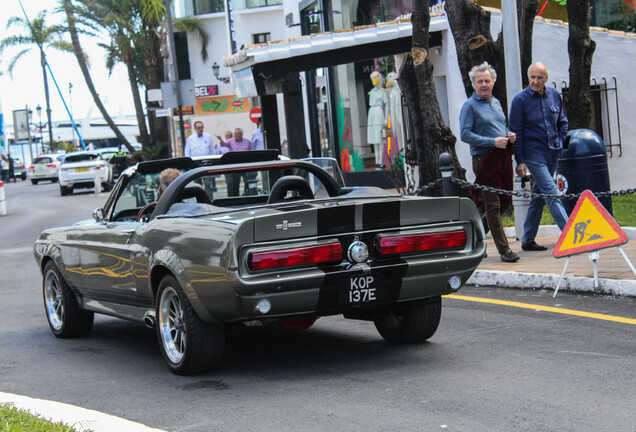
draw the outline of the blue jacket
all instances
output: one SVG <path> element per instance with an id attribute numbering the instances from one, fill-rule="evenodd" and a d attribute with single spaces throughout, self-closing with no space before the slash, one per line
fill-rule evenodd
<path id="1" fill-rule="evenodd" d="M 505 137 L 508 131 L 506 127 L 506 121 L 504 113 L 500 103 L 494 96 L 488 101 L 474 93 L 464 104 L 460 113 L 461 140 L 466 143 L 470 144 L 470 154 L 474 156 L 488 153 L 494 146 L 496 137 Z"/>
<path id="2" fill-rule="evenodd" d="M 559 92 L 551 87 L 545 87 L 542 96 L 528 87 L 515 96 L 512 101 L 509 120 L 510 130 L 517 134 L 514 149 L 515 158 L 518 164 L 525 163 L 526 160 L 549 164 L 559 157 L 568 129 L 568 121 L 563 109 L 563 103 Z"/>

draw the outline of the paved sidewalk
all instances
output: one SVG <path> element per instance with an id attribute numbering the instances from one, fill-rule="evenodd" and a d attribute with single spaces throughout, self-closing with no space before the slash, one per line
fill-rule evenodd
<path id="1" fill-rule="evenodd" d="M 536 243 L 547 246 L 549 250 L 542 252 L 526 252 L 521 249 L 521 242 L 509 237 L 511 249 L 521 257 L 517 263 L 503 263 L 491 238 L 487 240 L 488 257 L 484 259 L 473 276 L 469 279 L 468 284 L 479 285 L 489 285 L 513 288 L 525 288 L 554 290 L 559 282 L 567 257 L 555 259 L 552 253 L 561 232 L 555 227 L 541 227 Z M 600 250 L 600 257 L 597 261 L 599 288 L 594 288 L 594 279 L 593 262 L 589 260 L 587 253 L 572 256 L 568 265 L 564 279 L 558 291 L 590 292 L 611 295 L 636 296 L 636 276 L 632 271 L 617 247 Z M 622 248 L 632 263 L 636 268 L 636 228 L 623 228 L 630 240 Z M 514 235 L 511 231 L 509 235 Z"/>

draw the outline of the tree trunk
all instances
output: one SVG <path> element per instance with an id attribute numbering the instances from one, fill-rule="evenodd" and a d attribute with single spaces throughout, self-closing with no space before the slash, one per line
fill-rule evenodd
<path id="1" fill-rule="evenodd" d="M 55 148 L 55 144 L 53 140 L 52 124 L 50 104 L 50 97 L 48 84 L 48 80 L 46 70 L 46 63 L 45 54 L 42 48 L 40 48 L 41 60 L 41 64 L 43 75 L 43 79 L 45 95 L 46 107 L 47 118 L 49 133 L 49 148 L 52 153 Z"/>
<path id="2" fill-rule="evenodd" d="M 505 60 L 503 50 L 503 32 L 500 33 L 496 41 L 492 37 L 490 30 L 491 22 L 491 14 L 476 4 L 468 0 L 446 0 L 445 8 L 456 46 L 459 65 L 467 97 L 473 94 L 473 89 L 468 74 L 472 67 L 486 61 L 497 71 L 497 81 L 492 93 L 501 103 L 504 113 L 508 113 L 507 104 L 505 66 Z M 534 20 L 538 6 L 538 0 L 521 0 L 518 5 L 519 34 L 522 75 L 524 87 L 529 83 L 525 72 L 531 63 L 532 55 L 532 36 Z"/>
<path id="3" fill-rule="evenodd" d="M 419 170 L 419 185 L 423 186 L 441 177 L 438 165 L 439 155 L 443 152 L 449 152 L 453 157 L 454 172 L 452 176 L 465 179 L 465 170 L 460 166 L 455 150 L 455 144 L 456 140 L 450 129 L 443 123 L 433 79 L 433 66 L 428 58 L 430 17 L 428 1 L 420 0 L 415 0 L 411 19 L 413 28 L 412 49 L 400 73 L 399 82 L 405 96 L 414 125 L 419 125 L 414 128 L 414 142 Z M 440 194 L 439 187 L 434 193 Z"/>
<path id="4" fill-rule="evenodd" d="M 159 146 L 163 149 L 159 155 L 160 158 L 166 158 L 170 156 L 170 140 L 168 126 L 168 117 L 157 117 L 156 112 L 153 108 L 160 108 L 159 102 L 151 102 L 146 99 L 146 105 L 148 108 L 148 121 L 150 128 L 151 142 L 153 146 Z M 161 84 L 164 75 L 162 54 L 161 53 L 161 43 L 158 36 L 154 42 L 154 48 L 151 52 L 147 54 L 146 62 L 149 79 L 147 89 L 160 89 Z"/>
<path id="5" fill-rule="evenodd" d="M 570 129 L 589 128 L 591 119 L 591 103 L 589 97 L 592 59 L 596 44 L 590 37 L 589 29 L 590 15 L 589 0 L 569 0 L 566 6 L 569 20 L 569 29 L 568 50 L 570 62 L 569 71 L 570 87 L 564 101 Z"/>
<path id="6" fill-rule="evenodd" d="M 76 57 L 86 83 L 95 103 L 104 119 L 115 134 L 117 138 L 132 154 L 135 150 L 118 128 L 106 110 L 96 90 L 89 71 L 85 56 L 80 44 L 73 11 L 72 0 L 64 0 L 63 4 L 67 19 L 68 28 L 74 48 Z"/>
<path id="7" fill-rule="evenodd" d="M 127 70 L 132 93 L 134 106 L 140 133 L 139 138 L 143 148 L 148 148 L 150 145 L 150 141 L 146 124 L 143 107 L 140 95 L 138 79 L 134 63 L 134 55 L 131 55 L 124 59 Z"/>
<path id="8" fill-rule="evenodd" d="M 539 4 L 538 0 L 521 0 L 517 5 L 519 39 L 521 61 L 522 83 L 524 88 L 528 86 L 529 82 L 528 81 L 527 71 L 532 62 L 532 50 L 533 28 L 535 18 L 538 11 Z"/>

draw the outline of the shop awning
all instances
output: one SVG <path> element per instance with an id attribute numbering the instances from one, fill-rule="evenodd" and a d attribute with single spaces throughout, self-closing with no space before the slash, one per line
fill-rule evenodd
<path id="1" fill-rule="evenodd" d="M 235 82 L 240 86 L 241 79 L 247 78 L 247 68 L 251 68 L 255 75 L 267 78 L 286 74 L 290 72 L 297 72 L 361 61 L 410 51 L 411 47 L 412 24 L 410 18 L 390 22 L 325 33 L 320 33 L 257 45 L 251 45 L 236 54 L 224 57 L 225 65 L 231 68 L 235 76 Z M 442 14 L 431 15 L 429 46 L 441 46 L 442 42 L 441 31 L 449 29 L 446 16 Z"/>

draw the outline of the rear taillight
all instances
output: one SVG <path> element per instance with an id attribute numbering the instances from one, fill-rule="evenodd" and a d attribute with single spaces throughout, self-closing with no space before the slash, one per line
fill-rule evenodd
<path id="1" fill-rule="evenodd" d="M 248 257 L 248 265 L 251 270 L 261 270 L 315 264 L 322 264 L 340 262 L 342 258 L 342 246 L 338 241 L 333 243 L 273 251 L 250 253 Z"/>
<path id="2" fill-rule="evenodd" d="M 34 171 L 35 167 L 36 166 L 32 165 L 30 167 L 29 165 L 29 170 L 32 171 Z"/>
<path id="3" fill-rule="evenodd" d="M 57 166 L 54 164 L 47 164 L 46 167 L 49 168 L 54 168 Z"/>
<path id="4" fill-rule="evenodd" d="M 96 170 L 100 170 L 101 168 L 101 166 L 95 166 L 94 169 Z"/>
<path id="5" fill-rule="evenodd" d="M 454 231 L 431 233 L 413 235 L 385 236 L 379 238 L 377 246 L 378 252 L 382 256 L 433 250 L 459 248 L 466 246 L 467 236 L 464 230 Z"/>

